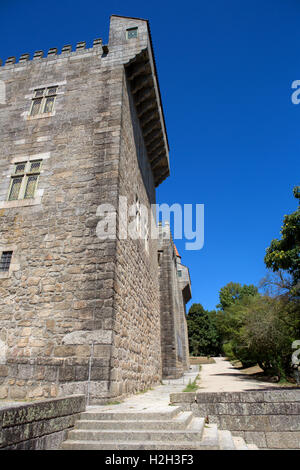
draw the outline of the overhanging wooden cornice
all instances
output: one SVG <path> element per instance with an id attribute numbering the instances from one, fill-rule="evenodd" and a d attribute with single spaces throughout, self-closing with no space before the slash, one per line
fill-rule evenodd
<path id="1" fill-rule="evenodd" d="M 128 62 L 125 66 L 126 73 L 130 86 L 141 128 L 143 134 L 144 140 L 156 187 L 170 174 L 168 144 L 161 103 L 159 94 L 155 69 L 151 64 L 148 49 L 145 49 Z"/>

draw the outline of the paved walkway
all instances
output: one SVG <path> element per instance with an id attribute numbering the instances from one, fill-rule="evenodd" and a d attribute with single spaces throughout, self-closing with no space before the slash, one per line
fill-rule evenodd
<path id="1" fill-rule="evenodd" d="M 193 382 L 199 373 L 199 368 L 197 364 L 196 366 L 191 366 L 190 371 L 185 373 L 184 376 L 178 379 L 166 380 L 163 381 L 163 385 L 160 385 L 144 393 L 136 394 L 124 399 L 121 404 L 113 405 L 92 405 L 87 407 L 87 409 L 100 408 L 104 411 L 110 411 L 112 410 L 116 412 L 129 411 L 140 411 L 144 410 L 150 412 L 162 409 L 169 405 L 170 399 L 170 393 L 182 392 L 188 384 L 189 382 Z"/>
<path id="2" fill-rule="evenodd" d="M 198 365 L 193 365 L 189 372 L 185 373 L 181 379 L 164 380 L 162 385 L 156 387 L 144 393 L 136 394 L 124 399 L 122 403 L 114 405 L 94 405 L 87 407 L 87 409 L 100 408 L 104 411 L 113 411 L 117 412 L 128 411 L 158 411 L 169 405 L 169 401 L 170 393 L 182 392 L 188 383 L 194 381 L 198 374 L 200 375 L 199 386 L 199 392 L 207 392 L 240 391 L 267 388 L 276 386 L 276 384 L 265 382 L 258 382 L 247 375 L 242 373 L 233 367 L 230 362 L 222 358 L 215 358 L 216 363 L 212 364 L 203 365 L 199 373 Z"/>
<path id="3" fill-rule="evenodd" d="M 237 392 L 247 390 L 260 389 L 265 388 L 276 387 L 276 384 L 254 380 L 248 375 L 233 367 L 230 362 L 223 358 L 217 357 L 215 358 L 216 364 L 203 364 L 201 370 L 200 375 L 201 379 L 199 383 L 199 392 Z"/>

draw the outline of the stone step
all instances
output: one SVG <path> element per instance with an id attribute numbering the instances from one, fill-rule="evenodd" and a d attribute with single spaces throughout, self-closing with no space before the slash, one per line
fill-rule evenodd
<path id="1" fill-rule="evenodd" d="M 246 446 L 247 445 L 248 450 L 258 450 L 260 449 L 256 446 L 258 445 L 252 444 L 248 444 L 247 442 Z"/>
<path id="2" fill-rule="evenodd" d="M 206 448 L 210 450 L 219 450 L 220 446 L 218 430 L 217 424 L 205 424 L 204 427 L 201 442 L 201 448 Z"/>
<path id="3" fill-rule="evenodd" d="M 170 430 L 168 431 L 186 429 L 193 418 L 193 412 L 181 412 L 172 419 L 166 420 L 137 420 L 139 419 L 131 420 L 86 420 L 84 419 L 76 421 L 75 425 L 75 429 L 86 430 L 156 430 Z"/>
<path id="4" fill-rule="evenodd" d="M 220 450 L 235 450 L 235 446 L 234 444 L 233 437 L 230 431 L 224 430 L 219 430 L 218 432 L 219 438 Z"/>
<path id="5" fill-rule="evenodd" d="M 123 442 L 127 441 L 136 441 L 140 442 L 145 441 L 145 443 L 150 441 L 171 442 L 173 443 L 178 442 L 189 442 L 194 441 L 196 442 L 201 440 L 204 427 L 204 418 L 193 418 L 188 427 L 183 430 L 147 430 L 149 431 L 141 430 L 105 430 L 83 429 L 76 429 L 69 431 L 67 438 L 73 441 L 97 441 L 101 442 L 106 441 L 119 441 Z"/>
<path id="6" fill-rule="evenodd" d="M 146 442 L 134 441 L 121 441 L 117 442 L 111 441 L 104 442 L 92 441 L 82 441 L 68 440 L 63 443 L 60 450 L 217 450 L 220 448 L 216 445 L 202 445 L 201 441 L 199 442 L 194 442 L 186 443 L 188 442 L 169 443 L 157 441 Z"/>
<path id="7" fill-rule="evenodd" d="M 236 450 L 249 450 L 247 445 L 242 437 L 233 436 L 233 440 Z"/>
<path id="8" fill-rule="evenodd" d="M 102 441 L 104 440 L 94 440 L 76 439 L 72 438 L 62 443 L 61 448 L 63 450 L 219 450 L 219 438 L 217 425 L 213 424 L 209 425 L 204 425 L 204 420 L 202 419 L 203 430 L 202 439 L 198 439 L 195 441 L 179 441 L 172 439 L 168 441 L 152 440 L 145 441 L 135 440 L 124 440 L 116 441 L 114 437 L 110 440 Z M 175 432 L 175 431 L 168 433 L 173 437 Z M 115 432 L 111 434 L 115 437 Z M 177 435 L 181 434 L 179 431 Z"/>
<path id="9" fill-rule="evenodd" d="M 166 407 L 157 410 L 139 411 L 135 410 L 131 411 L 124 411 L 120 410 L 108 411 L 103 410 L 103 406 L 100 410 L 99 408 L 91 409 L 80 414 L 80 419 L 87 420 L 128 420 L 166 420 L 171 419 L 178 415 L 181 410 L 181 406 L 172 406 Z"/>

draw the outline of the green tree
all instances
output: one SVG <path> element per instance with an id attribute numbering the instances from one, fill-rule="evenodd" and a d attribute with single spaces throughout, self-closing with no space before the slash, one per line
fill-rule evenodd
<path id="1" fill-rule="evenodd" d="M 259 295 L 257 287 L 253 285 L 242 285 L 239 283 L 230 282 L 227 285 L 220 289 L 219 296 L 220 303 L 216 306 L 220 309 L 217 314 L 216 323 L 222 343 L 222 348 L 225 355 L 231 359 L 238 359 L 245 368 L 256 363 L 255 359 L 246 344 L 245 344 L 241 335 L 242 329 L 245 322 L 245 307 L 249 301 L 249 299 Z"/>
<path id="2" fill-rule="evenodd" d="M 292 343 L 297 337 L 299 326 L 299 317 L 297 311 L 292 303 L 283 298 L 272 298 L 268 296 L 259 296 L 261 297 L 252 298 L 246 308 L 244 325 L 241 331 L 241 338 L 243 342 L 249 349 L 252 355 L 263 370 L 271 375 L 276 375 L 280 378 L 291 374 L 291 355 L 292 351 L 291 347 Z"/>
<path id="3" fill-rule="evenodd" d="M 271 269 L 275 272 L 282 269 L 288 272 L 292 277 L 294 286 L 300 281 L 300 204 L 298 208 L 294 213 L 284 216 L 283 224 L 281 228 L 281 239 L 273 239 L 269 247 L 267 248 L 264 260 L 267 267 Z M 300 201 L 300 187 L 298 186 L 293 189 L 295 198 Z"/>
<path id="4" fill-rule="evenodd" d="M 218 328 L 224 342 L 223 349 L 226 355 L 231 359 L 235 358 L 241 361 L 244 368 L 258 363 L 267 374 L 276 375 L 280 378 L 291 374 L 291 357 L 292 351 L 291 347 L 293 340 L 298 339 L 299 325 L 299 310 L 296 303 L 289 300 L 287 296 L 272 297 L 265 295 L 250 295 L 238 300 L 223 311 L 218 311 L 217 318 Z"/>
<path id="5" fill-rule="evenodd" d="M 201 304 L 194 304 L 190 307 L 187 318 L 190 353 L 194 356 L 209 356 L 218 355 L 221 350 L 220 338 L 216 323 L 216 311 L 206 311 Z"/>
<path id="6" fill-rule="evenodd" d="M 219 296 L 220 303 L 216 306 L 224 311 L 224 310 L 243 298 L 249 296 L 258 295 L 258 288 L 253 285 L 243 285 L 243 286 L 239 283 L 230 282 L 227 285 L 220 289 Z"/>
<path id="7" fill-rule="evenodd" d="M 249 296 L 244 296 L 232 303 L 223 310 L 218 311 L 217 316 L 217 325 L 220 336 L 222 339 L 224 354 L 230 359 L 236 359 L 240 361 L 244 367 L 249 367 L 257 363 L 256 357 L 253 355 L 251 350 L 245 341 L 243 334 L 247 313 L 248 315 L 247 307 L 252 299 L 256 298 L 256 296 L 247 295 Z"/>

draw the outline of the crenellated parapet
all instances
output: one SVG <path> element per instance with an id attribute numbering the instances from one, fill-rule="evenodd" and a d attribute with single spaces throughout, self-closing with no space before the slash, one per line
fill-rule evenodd
<path id="1" fill-rule="evenodd" d="M 68 44 L 63 46 L 60 53 L 58 52 L 58 48 L 54 47 L 49 49 L 47 55 L 44 55 L 44 51 L 42 50 L 35 51 L 31 59 L 29 53 L 25 53 L 21 55 L 18 61 L 15 56 L 8 57 L 4 63 L 0 60 L 0 66 L 14 66 L 23 65 L 31 61 L 35 61 L 43 59 L 51 59 L 59 57 L 75 56 L 81 54 L 85 54 L 87 55 L 95 53 L 93 52 L 101 53 L 105 56 L 108 52 L 108 46 L 104 45 L 101 38 L 97 38 L 93 40 L 93 44 L 91 48 L 86 48 L 86 42 L 84 41 L 77 42 L 75 49 L 76 50 L 72 50 L 72 45 Z"/>
<path id="2" fill-rule="evenodd" d="M 120 17 L 116 15 L 112 15 L 110 23 L 109 40 L 108 44 L 103 44 L 101 37 L 94 39 L 92 47 L 88 48 L 85 41 L 76 42 L 75 51 L 70 44 L 64 45 L 60 51 L 55 47 L 50 48 L 45 56 L 43 50 L 36 50 L 32 56 L 28 53 L 21 54 L 18 61 L 12 56 L 7 58 L 1 71 L 5 74 L 7 69 L 9 74 L 23 70 L 31 65 L 47 63 L 55 65 L 55 61 L 66 62 L 93 56 L 100 59 L 103 65 L 107 67 L 123 66 L 125 71 L 135 106 L 149 161 L 152 170 L 155 186 L 159 186 L 170 174 L 169 155 L 169 147 L 164 115 L 151 36 L 149 22 L 143 19 Z"/>

